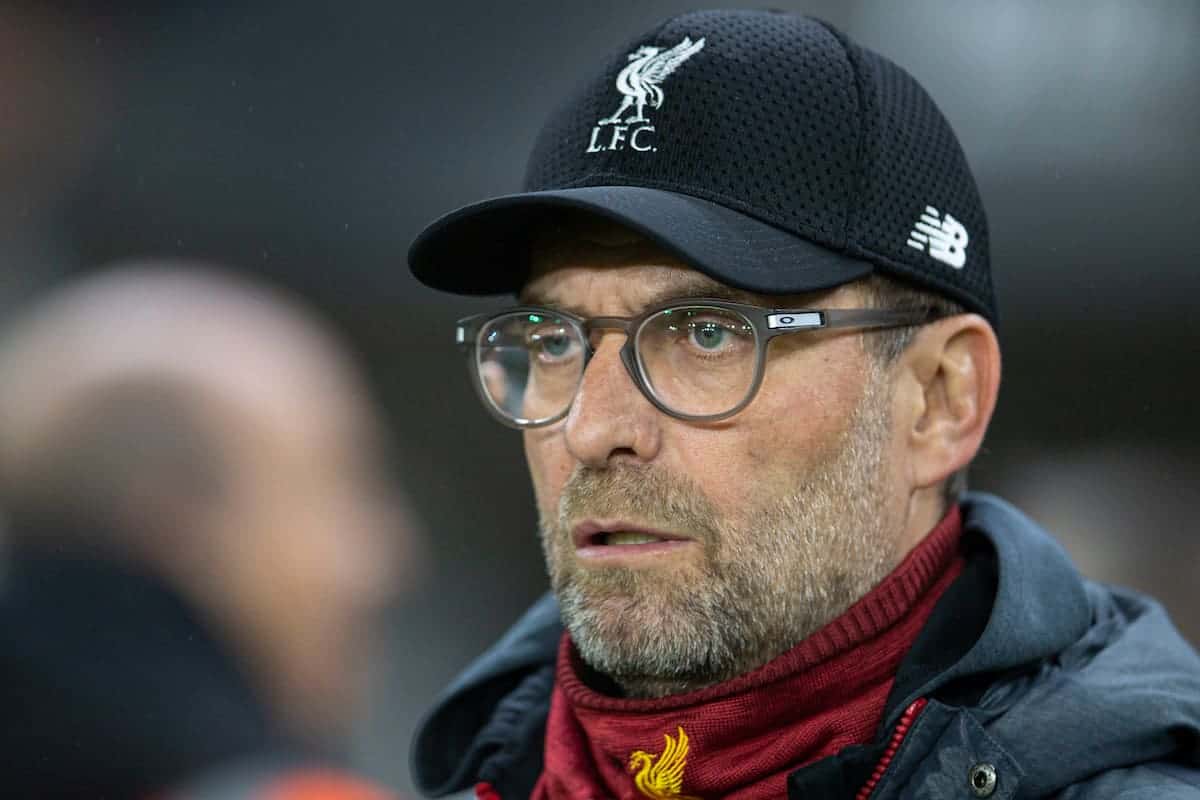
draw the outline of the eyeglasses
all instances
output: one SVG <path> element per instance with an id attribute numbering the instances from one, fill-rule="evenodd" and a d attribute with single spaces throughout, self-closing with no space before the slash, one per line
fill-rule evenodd
<path id="1" fill-rule="evenodd" d="M 809 310 L 778 309 L 698 297 L 655 306 L 634 317 L 582 317 L 543 307 L 528 306 L 465 318 L 457 322 L 456 341 L 467 353 L 475 384 L 486 408 L 503 424 L 522 429 L 552 424 L 567 415 L 581 384 L 586 365 L 594 353 L 592 336 L 604 330 L 620 330 L 627 336 L 619 355 L 634 384 L 653 405 L 670 416 L 689 421 L 716 421 L 736 414 L 750 403 L 761 385 L 768 342 L 777 336 L 830 328 L 889 328 L 927 323 L 940 316 L 932 310 L 845 309 Z"/>

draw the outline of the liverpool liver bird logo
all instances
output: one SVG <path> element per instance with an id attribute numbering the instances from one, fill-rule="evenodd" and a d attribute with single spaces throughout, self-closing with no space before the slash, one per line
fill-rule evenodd
<path id="1" fill-rule="evenodd" d="M 629 771 L 635 774 L 635 785 L 644 796 L 653 800 L 702 800 L 699 798 L 682 794 L 683 775 L 689 747 L 688 738 L 682 727 L 677 727 L 678 738 L 674 738 L 669 734 L 664 734 L 665 742 L 663 752 L 659 756 L 639 750 L 630 754 Z"/>
<path id="2" fill-rule="evenodd" d="M 600 125 L 615 124 L 623 121 L 627 123 L 649 122 L 644 113 L 647 104 L 656 109 L 660 107 L 664 98 L 660 84 L 684 62 L 704 47 L 706 39 L 702 38 L 694 42 L 686 36 L 678 45 L 666 50 L 658 47 L 644 46 L 628 56 L 629 63 L 617 76 L 616 87 L 624 95 L 621 105 L 613 115 L 599 121 Z M 636 112 L 634 116 L 622 119 L 624 114 L 636 103 Z"/>

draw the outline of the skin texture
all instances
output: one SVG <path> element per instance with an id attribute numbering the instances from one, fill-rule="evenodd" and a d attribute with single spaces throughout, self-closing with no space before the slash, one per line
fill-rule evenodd
<path id="1" fill-rule="evenodd" d="M 865 351 L 860 332 L 832 331 L 786 337 L 771 343 L 763 385 L 751 406 L 729 420 L 701 424 L 677 420 L 658 411 L 638 392 L 618 357 L 622 334 L 602 334 L 567 419 L 523 434 L 536 497 L 548 567 L 569 630 L 584 660 L 632 696 L 660 696 L 709 686 L 762 665 L 830 621 L 880 581 L 935 524 L 943 513 L 940 482 L 974 455 L 993 407 L 999 372 L 999 355 L 990 326 L 972 314 L 926 326 L 898 362 L 886 367 Z M 610 226 L 592 226 L 540 241 L 523 299 L 588 315 L 631 315 L 664 296 L 704 294 L 705 284 L 729 292 L 637 237 Z M 574 526 L 588 519 L 662 531 L 689 540 L 654 553 L 619 559 L 588 559 L 571 537 Z M 745 301 L 780 307 L 862 307 L 858 290 L 849 285 L 818 296 L 775 298 L 747 295 Z"/>
<path id="2" fill-rule="evenodd" d="M 124 267 L 61 291 L 10 328 L 0 356 L 0 479 L 8 497 L 29 497 L 37 487 L 54 487 L 71 455 L 119 418 L 132 443 L 151 441 L 140 424 L 155 412 L 157 436 L 175 420 L 216 466 L 211 481 L 185 479 L 172 450 L 117 459 L 122 472 L 102 482 L 83 474 L 69 477 L 95 496 L 94 513 L 72 521 L 95 541 L 78 543 L 161 576 L 197 607 L 245 665 L 246 671 L 287 727 L 305 738 L 331 740 L 343 734 L 360 695 L 372 641 L 378 638 L 376 616 L 402 579 L 400 564 L 411 561 L 411 524 L 383 469 L 378 443 L 383 433 L 356 370 L 316 320 L 280 297 L 203 268 Z"/>

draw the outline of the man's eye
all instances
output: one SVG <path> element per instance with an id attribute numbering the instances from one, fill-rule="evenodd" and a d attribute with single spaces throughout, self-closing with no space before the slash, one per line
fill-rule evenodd
<path id="1" fill-rule="evenodd" d="M 563 356 L 569 349 L 570 345 L 570 341 L 568 337 L 560 335 L 546 336 L 541 341 L 542 347 L 545 352 L 552 356 Z"/>
<path id="2" fill-rule="evenodd" d="M 530 332 L 527 338 L 529 348 L 540 359 L 544 361 L 559 361 L 570 357 L 573 353 L 575 342 L 574 337 L 565 331 L 559 329 L 542 331 L 537 330 Z"/>
<path id="3" fill-rule="evenodd" d="M 742 351 L 753 343 L 753 330 L 738 320 L 715 318 L 689 320 L 680 332 L 684 334 L 688 346 L 695 352 L 701 354 L 731 354 Z"/>
<path id="4" fill-rule="evenodd" d="M 702 322 L 691 325 L 691 340 L 699 349 L 712 351 L 717 350 L 727 343 L 732 334 L 728 329 L 721 325 L 713 322 Z"/>

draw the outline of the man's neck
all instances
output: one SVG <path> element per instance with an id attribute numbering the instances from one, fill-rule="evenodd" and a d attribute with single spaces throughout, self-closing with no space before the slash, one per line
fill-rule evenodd
<path id="1" fill-rule="evenodd" d="M 732 669 L 725 672 L 686 676 L 663 676 L 651 675 L 613 676 L 603 675 L 587 667 L 581 670 L 581 677 L 591 688 L 606 694 L 633 699 L 656 699 L 693 692 L 723 683 L 738 676 L 752 672 L 785 652 L 794 645 L 787 646 L 748 656 Z"/>
<path id="2" fill-rule="evenodd" d="M 906 509 L 896 555 L 896 563 L 899 564 L 913 549 L 917 547 L 948 513 L 951 507 L 946 503 L 942 484 L 916 490 L 910 494 Z"/>

